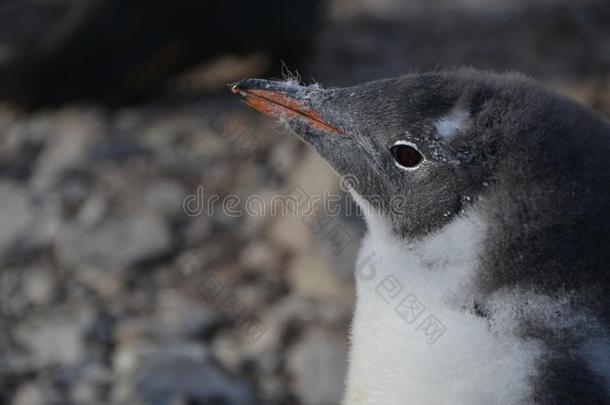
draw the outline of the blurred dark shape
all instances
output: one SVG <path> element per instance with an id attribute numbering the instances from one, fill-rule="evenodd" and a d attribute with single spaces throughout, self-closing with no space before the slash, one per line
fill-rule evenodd
<path id="1" fill-rule="evenodd" d="M 63 102 L 75 99 L 95 99 L 110 102 L 124 101 L 145 97 L 160 89 L 166 77 L 193 64 L 225 53 L 268 52 L 283 58 L 302 54 L 315 27 L 321 0 L 294 1 L 270 0 L 263 4 L 250 0 L 183 0 L 175 2 L 156 0 L 59 0 L 44 2 L 36 0 L 3 0 L 0 4 L 0 98 L 30 106 Z"/>
<path id="2" fill-rule="evenodd" d="M 342 21 L 324 30 L 318 41 L 325 46 L 317 46 L 315 57 L 320 63 L 316 70 L 316 78 L 327 85 L 345 86 L 360 82 L 403 74 L 410 71 L 439 70 L 462 66 L 468 66 L 499 71 L 515 70 L 542 80 L 574 81 L 589 78 L 603 81 L 610 71 L 610 0 L 551 0 L 547 1 L 505 3 L 496 7 L 494 2 L 481 2 L 480 6 L 465 7 L 465 1 L 455 2 L 455 7 L 440 7 L 442 2 L 412 2 L 427 6 L 412 10 L 405 7 L 405 11 L 382 16 L 372 15 L 359 15 L 352 19 Z M 337 71 L 351 73 L 336 76 Z M 340 42 L 332 38 L 343 38 Z"/>

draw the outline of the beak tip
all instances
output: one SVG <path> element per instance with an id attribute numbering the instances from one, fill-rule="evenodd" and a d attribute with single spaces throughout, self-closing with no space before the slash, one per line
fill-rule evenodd
<path id="1" fill-rule="evenodd" d="M 247 93 L 247 91 L 245 91 L 243 84 L 242 86 L 243 81 L 244 80 L 228 84 L 232 93 L 238 96 L 242 97 L 246 97 Z"/>
<path id="2" fill-rule="evenodd" d="M 230 87 L 232 93 L 237 94 L 238 94 L 240 90 L 239 83 L 240 82 L 232 82 L 234 83 L 230 83 L 226 86 Z"/>

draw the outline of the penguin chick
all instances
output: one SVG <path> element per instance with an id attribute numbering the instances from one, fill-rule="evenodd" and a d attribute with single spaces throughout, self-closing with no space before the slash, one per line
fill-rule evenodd
<path id="1" fill-rule="evenodd" d="M 543 89 L 531 80 L 517 74 L 495 74 L 469 69 L 448 72 L 415 74 L 343 88 L 324 88 L 250 78 L 232 85 L 232 90 L 251 106 L 288 124 L 300 138 L 313 147 L 342 176 L 350 175 L 350 193 L 363 210 L 368 226 L 356 268 L 357 299 L 352 329 L 345 404 L 610 404 L 610 130 L 607 124 L 580 105 Z"/>

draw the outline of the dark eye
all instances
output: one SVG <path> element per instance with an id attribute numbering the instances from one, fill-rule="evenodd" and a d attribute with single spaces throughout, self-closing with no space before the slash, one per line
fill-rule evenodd
<path id="1" fill-rule="evenodd" d="M 401 167 L 409 169 L 412 169 L 418 166 L 422 161 L 424 157 L 414 146 L 407 144 L 396 144 L 390 149 L 396 163 Z"/>

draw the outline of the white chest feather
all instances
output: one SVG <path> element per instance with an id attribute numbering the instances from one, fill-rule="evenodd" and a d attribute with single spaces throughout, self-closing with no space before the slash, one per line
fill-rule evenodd
<path id="1" fill-rule="evenodd" d="M 488 321 L 471 313 L 471 285 L 486 225 L 475 212 L 458 218 L 437 233 L 424 240 L 411 243 L 399 242 L 391 237 L 383 220 L 367 218 L 369 225 L 369 234 L 364 240 L 356 269 L 357 287 L 357 302 L 352 329 L 352 343 L 346 393 L 344 405 L 370 404 L 515 404 L 524 402 L 528 396 L 535 362 L 542 352 L 541 347 L 518 339 L 512 332 L 511 316 L 497 317 L 507 321 L 491 327 Z"/>

